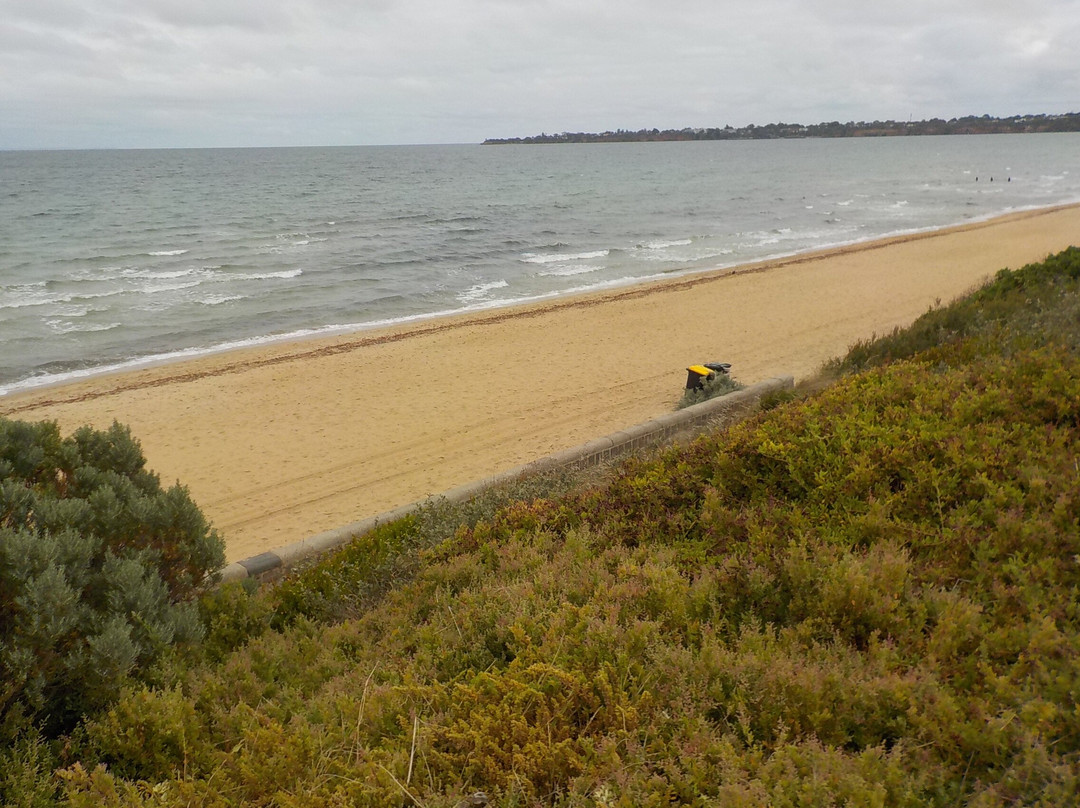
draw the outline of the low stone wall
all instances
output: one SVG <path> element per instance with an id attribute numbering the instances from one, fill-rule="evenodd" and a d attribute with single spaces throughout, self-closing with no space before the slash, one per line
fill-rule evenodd
<path id="1" fill-rule="evenodd" d="M 761 398 L 766 395 L 794 387 L 794 379 L 788 376 L 770 379 L 741 390 L 674 412 L 488 478 L 452 489 L 436 498 L 454 502 L 464 502 L 492 487 L 521 477 L 559 469 L 578 468 L 601 464 L 620 455 L 661 443 L 681 433 L 701 429 L 706 426 L 720 426 L 739 420 L 756 409 Z M 298 562 L 343 545 L 378 526 L 408 515 L 433 498 L 430 498 L 329 531 L 312 536 L 278 549 L 230 564 L 222 572 L 222 582 L 276 575 Z"/>

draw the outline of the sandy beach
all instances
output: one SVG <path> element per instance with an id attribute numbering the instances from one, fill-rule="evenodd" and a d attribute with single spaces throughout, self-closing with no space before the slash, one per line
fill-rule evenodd
<path id="1" fill-rule="evenodd" d="M 410 324 L 402 327 L 233 352 L 0 398 L 0 415 L 24 420 L 57 420 L 65 434 L 85 423 L 104 428 L 117 420 L 130 426 L 163 483 L 183 482 L 226 541 L 228 560 L 242 559 L 490 475 L 670 411 L 681 395 L 689 363 L 730 361 L 734 377 L 747 384 L 784 373 L 804 378 L 859 339 L 909 323 L 938 301 L 949 301 L 1004 267 L 1018 267 L 1080 242 L 1080 206 L 1017 214 L 967 226 L 517 308 Z"/>

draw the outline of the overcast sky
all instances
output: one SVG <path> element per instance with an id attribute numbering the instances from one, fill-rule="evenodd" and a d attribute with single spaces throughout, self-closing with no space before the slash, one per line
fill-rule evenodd
<path id="1" fill-rule="evenodd" d="M 1080 112 L 1080 0 L 504 0 L 0 0 L 0 148 L 131 147 L 457 143 L 551 132 L 861 120 Z"/>

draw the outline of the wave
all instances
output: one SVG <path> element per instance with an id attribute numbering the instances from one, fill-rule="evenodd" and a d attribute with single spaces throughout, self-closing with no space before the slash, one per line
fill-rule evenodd
<path id="1" fill-rule="evenodd" d="M 95 307 L 88 304 L 66 303 L 57 306 L 51 313 L 53 316 L 72 318 L 83 317 L 93 312 L 100 312 L 106 309 L 102 307 Z"/>
<path id="2" fill-rule="evenodd" d="M 587 260 L 592 260 L 598 258 L 607 257 L 610 253 L 609 249 L 584 252 L 564 254 L 560 253 L 523 253 L 520 260 L 525 263 L 541 264 Z"/>
<path id="3" fill-rule="evenodd" d="M 673 247 L 684 246 L 688 246 L 693 243 L 691 238 L 684 239 L 657 241 L 647 242 L 639 247 L 644 249 L 655 250 L 664 250 Z"/>
<path id="4" fill-rule="evenodd" d="M 155 271 L 148 269 L 127 269 L 121 270 L 118 274 L 119 278 L 150 280 L 171 280 L 192 275 L 201 271 L 193 267 L 184 269 L 168 271 Z"/>
<path id="5" fill-rule="evenodd" d="M 142 294 L 153 295 L 166 294 L 172 292 L 181 291 L 199 286 L 204 282 L 201 280 L 196 280 L 188 282 L 158 285 L 146 285 L 138 291 Z"/>
<path id="6" fill-rule="evenodd" d="M 169 250 L 153 251 L 146 254 L 155 257 L 163 257 L 184 255 L 190 251 L 186 249 L 177 249 L 173 250 Z"/>
<path id="7" fill-rule="evenodd" d="M 157 271 L 141 268 L 130 268 L 66 278 L 62 283 L 66 288 L 54 289 L 58 281 L 43 281 L 0 289 L 0 310 L 39 307 L 59 306 L 92 300 L 133 294 L 142 295 L 156 295 L 185 290 L 206 284 L 229 284 L 233 282 L 293 279 L 303 274 L 302 268 L 268 272 L 220 273 L 221 266 L 206 266 L 167 271 Z M 98 292 L 85 289 L 85 285 L 98 285 Z"/>
<path id="8" fill-rule="evenodd" d="M 207 297 L 196 301 L 200 304 L 210 306 L 214 306 L 233 301 L 246 299 L 246 295 L 211 295 Z"/>
<path id="9" fill-rule="evenodd" d="M 471 303 L 491 297 L 490 293 L 497 289 L 506 288 L 509 284 L 505 279 L 496 281 L 478 284 L 458 294 L 457 299 L 463 303 Z"/>
<path id="10" fill-rule="evenodd" d="M 591 265 L 585 264 L 576 266 L 550 270 L 537 273 L 542 277 L 567 277 L 595 272 L 604 269 L 599 265 Z"/>
<path id="11" fill-rule="evenodd" d="M 105 331 L 120 327 L 123 323 L 117 322 L 102 324 L 77 324 L 60 320 L 47 320 L 46 323 L 53 332 L 61 335 L 72 333 L 88 333 Z"/>
<path id="12" fill-rule="evenodd" d="M 54 295 L 47 291 L 47 286 L 45 282 L 29 284 L 21 284 L 4 289 L 0 289 L 0 309 L 7 308 L 12 309 L 49 304 L 55 302 L 67 302 L 67 300 L 54 300 Z"/>
<path id="13" fill-rule="evenodd" d="M 43 282 L 38 289 L 30 290 L 9 290 L 6 294 L 0 291 L 0 309 L 14 309 L 43 306 L 54 306 L 108 297 L 122 293 L 119 291 L 99 292 L 95 293 L 53 292 L 47 290 Z"/>
<path id="14" fill-rule="evenodd" d="M 249 273 L 230 276 L 229 280 L 236 280 L 240 281 L 255 280 L 290 279 L 303 275 L 303 268 L 297 268 L 295 269 L 264 273 Z"/>

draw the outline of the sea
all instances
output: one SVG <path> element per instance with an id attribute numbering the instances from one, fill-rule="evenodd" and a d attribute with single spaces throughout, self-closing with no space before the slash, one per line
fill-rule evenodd
<path id="1" fill-rule="evenodd" d="M 496 146 L 481 145 L 0 152 L 0 395 L 112 371 L 277 341 L 341 333 L 552 298 L 981 220 L 1010 212 L 1080 202 L 1080 133 L 1057 134 Z"/>

